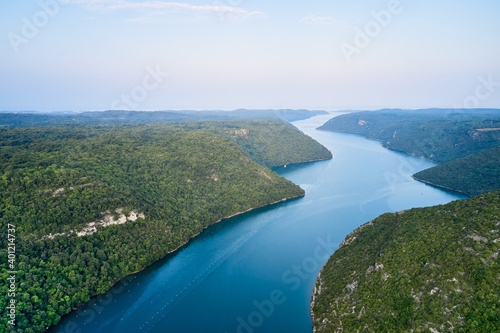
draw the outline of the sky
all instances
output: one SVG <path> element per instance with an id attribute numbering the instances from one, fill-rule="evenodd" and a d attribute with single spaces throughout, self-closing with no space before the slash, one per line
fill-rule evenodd
<path id="1" fill-rule="evenodd" d="M 177 1 L 146 0 L 24 0 L 1 2 L 0 7 L 0 110 L 72 111 L 125 110 L 207 110 L 304 108 L 318 110 L 451 107 L 500 107 L 500 1 L 496 0 L 350 0 L 288 0 L 182 0 Z"/>

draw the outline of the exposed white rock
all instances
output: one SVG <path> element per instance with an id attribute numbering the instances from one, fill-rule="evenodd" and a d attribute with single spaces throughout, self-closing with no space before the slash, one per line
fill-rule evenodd
<path id="1" fill-rule="evenodd" d="M 378 272 L 378 271 L 383 269 L 384 267 L 384 265 L 382 264 L 375 263 L 375 265 L 368 267 L 367 272 L 366 270 L 366 275 L 368 275 L 374 271 Z"/>
<path id="2" fill-rule="evenodd" d="M 61 233 L 51 234 L 51 233 L 47 235 L 41 238 L 44 239 L 54 239 L 55 237 L 62 236 L 66 235 L 66 233 Z"/>
<path id="3" fill-rule="evenodd" d="M 440 290 L 438 287 L 433 288 L 430 292 L 430 295 L 432 295 L 436 293 Z"/>
<path id="4" fill-rule="evenodd" d="M 139 218 L 145 219 L 145 215 L 142 213 L 138 213 L 132 210 L 127 217 L 123 212 L 124 208 L 119 208 L 114 211 L 119 214 L 118 218 L 116 220 L 109 210 L 102 214 L 107 214 L 101 220 L 87 223 L 81 230 L 72 229 L 67 232 L 62 233 L 50 234 L 42 237 L 42 239 L 48 238 L 52 239 L 57 236 L 61 236 L 75 234 L 79 237 L 90 235 L 97 232 L 97 227 L 106 227 L 112 225 L 118 225 L 123 224 L 129 221 L 135 221 Z"/>
<path id="5" fill-rule="evenodd" d="M 351 292 L 352 292 L 356 289 L 358 285 L 358 281 L 353 281 L 353 282 L 347 285 L 346 288 Z"/>
<path id="6" fill-rule="evenodd" d="M 465 238 L 470 238 L 476 241 L 483 242 L 487 243 L 488 241 L 488 239 L 484 237 L 480 236 L 476 234 L 472 234 L 474 235 L 469 235 Z"/>
<path id="7" fill-rule="evenodd" d="M 54 197 L 65 191 L 65 188 L 60 188 L 56 189 L 53 193 L 53 195 Z"/>
<path id="8" fill-rule="evenodd" d="M 233 129 L 235 130 L 230 130 L 225 132 L 228 133 L 233 137 L 247 137 L 249 133 L 249 130 L 247 129 Z"/>

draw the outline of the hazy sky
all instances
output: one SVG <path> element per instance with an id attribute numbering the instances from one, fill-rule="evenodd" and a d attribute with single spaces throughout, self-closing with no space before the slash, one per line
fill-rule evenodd
<path id="1" fill-rule="evenodd" d="M 156 110 L 179 109 L 224 109 L 247 108 L 369 109 L 387 107 L 413 108 L 467 106 L 500 107 L 500 0 L 403 0 L 399 1 L 359 0 L 305 0 L 301 1 L 243 0 L 188 0 L 179 2 L 126 0 L 23 0 L 2 2 L 0 6 L 0 110 L 95 110 L 118 109 Z"/>

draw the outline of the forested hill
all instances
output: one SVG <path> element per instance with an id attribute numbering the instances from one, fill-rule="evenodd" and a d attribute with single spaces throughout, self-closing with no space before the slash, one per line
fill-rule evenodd
<path id="1" fill-rule="evenodd" d="M 222 127 L 220 122 L 193 122 L 178 125 L 184 127 L 207 130 L 224 136 L 236 142 L 258 163 L 271 168 L 288 164 L 330 159 L 332 158 L 331 152 L 316 141 L 291 126 L 285 126 L 283 122 L 278 120 L 259 120 L 255 121 L 238 121 L 224 122 Z"/>
<path id="2" fill-rule="evenodd" d="M 489 192 L 479 196 L 434 207 L 414 209 L 394 214 L 385 214 L 359 228 L 347 237 L 322 270 L 315 287 L 312 310 L 315 332 L 483 332 L 500 332 L 500 258 L 500 192 Z"/>
<path id="3" fill-rule="evenodd" d="M 339 116 L 332 119 L 318 129 L 360 134 L 370 139 L 380 140 L 385 147 L 401 150 L 412 155 L 443 163 L 500 145 L 500 109 L 471 109 L 465 110 L 443 109 L 430 109 L 428 110 L 384 110 L 352 113 Z"/>
<path id="4" fill-rule="evenodd" d="M 208 226 L 231 215 L 286 199 L 305 195 L 301 188 L 251 159 L 251 152 L 269 164 L 301 162 L 305 160 L 301 153 L 288 156 L 279 155 L 279 149 L 289 154 L 297 149 L 294 142 L 300 142 L 316 153 L 307 157 L 316 159 L 329 158 L 320 145 L 284 123 L 264 121 L 260 124 L 207 123 L 167 125 L 101 126 L 58 126 L 0 129 L 0 257 L 7 258 L 7 224 L 15 225 L 16 260 L 14 266 L 17 271 L 16 311 L 17 332 L 42 332 L 47 327 L 59 322 L 61 316 L 90 299 L 93 295 L 105 292 L 120 278 L 144 268 L 179 247 Z M 3 283 L 0 287 L 0 308 L 6 308 L 8 286 Z M 1 279 L 6 282 L 8 263 L 1 260 Z M 7 317 L 0 319 L 0 331 L 6 331 Z M 265 151 L 257 149 L 261 143 L 270 148 Z M 246 147 L 238 146 L 237 141 L 245 142 Z M 287 140 L 277 140 L 283 134 Z M 284 146 L 273 146 L 274 141 Z"/>
<path id="5" fill-rule="evenodd" d="M 500 189 L 500 146 L 486 150 L 424 170 L 414 175 L 415 179 L 434 185 L 462 192 L 470 196 L 479 194 L 487 191 Z"/>
<path id="6" fill-rule="evenodd" d="M 0 112 L 0 126 L 7 127 L 18 127 L 41 126 L 68 124 L 78 125 L 117 124 L 153 124 L 179 122 L 194 121 L 218 121 L 241 120 L 274 119 L 281 119 L 289 122 L 309 118 L 321 114 L 326 114 L 326 111 L 318 111 L 283 109 L 277 110 L 251 110 L 241 109 L 232 111 L 156 111 L 152 112 L 138 111 L 116 111 L 82 112 L 61 112 L 51 113 L 29 112 Z"/>

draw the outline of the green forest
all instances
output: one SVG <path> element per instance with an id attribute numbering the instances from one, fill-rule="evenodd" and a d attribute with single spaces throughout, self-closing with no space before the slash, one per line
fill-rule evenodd
<path id="1" fill-rule="evenodd" d="M 345 114 L 332 119 L 318 129 L 353 133 L 362 135 L 367 138 L 381 141 L 384 147 L 402 151 L 415 156 L 428 159 L 442 164 L 415 174 L 414 178 L 432 185 L 461 192 L 470 195 L 476 195 L 487 191 L 500 189 L 500 109 L 469 109 L 465 110 L 443 109 L 409 110 L 399 110 L 395 109 Z"/>
<path id="2" fill-rule="evenodd" d="M 434 207 L 413 209 L 393 214 L 387 213 L 357 229 L 347 237 L 322 270 L 315 287 L 312 308 L 315 332 L 481 332 L 488 333 L 500 331 L 500 231 L 500 192 L 488 192 L 479 196 Z"/>
<path id="3" fill-rule="evenodd" d="M 500 189 L 500 146 L 486 150 L 427 169 L 415 174 L 413 178 L 427 183 L 447 188 L 462 192 L 470 196 L 477 195 L 486 191 Z"/>
<path id="4" fill-rule="evenodd" d="M 484 129 L 500 129 L 500 109 L 472 109 L 464 111 L 440 109 L 431 109 L 429 110 L 386 110 L 359 112 L 341 115 L 330 120 L 318 129 L 360 134 L 368 138 L 381 141 L 384 147 L 403 151 L 411 155 L 428 159 L 439 163 L 443 163 L 500 145 L 500 130 L 489 131 Z"/>
<path id="5" fill-rule="evenodd" d="M 253 121 L 232 121 L 224 122 L 224 127 L 220 126 L 220 122 L 192 122 L 181 125 L 189 128 L 207 130 L 221 135 L 236 142 L 240 146 L 258 163 L 271 168 L 288 164 L 306 162 L 333 158 L 331 152 L 317 142 L 301 132 L 288 123 L 286 127 L 282 121 L 272 120 L 255 120 Z"/>
<path id="6" fill-rule="evenodd" d="M 116 281 L 151 264 L 182 245 L 205 228 L 233 214 L 286 199 L 304 196 L 304 190 L 266 167 L 284 164 L 331 158 L 331 154 L 321 145 L 287 124 L 275 119 L 249 122 L 227 122 L 181 123 L 169 125 L 65 125 L 0 129 L 0 218 L 1 224 L 0 257 L 7 258 L 7 225 L 15 225 L 16 267 L 18 284 L 16 294 L 17 332 L 43 332 L 45 328 L 58 323 L 63 315 L 89 300 L 92 296 L 107 291 Z M 0 285 L 0 308 L 6 309 L 8 285 Z M 8 263 L 2 261 L 0 271 L 2 282 L 8 277 Z M 0 331 L 7 331 L 7 317 L 3 316 L 0 322 Z"/>

